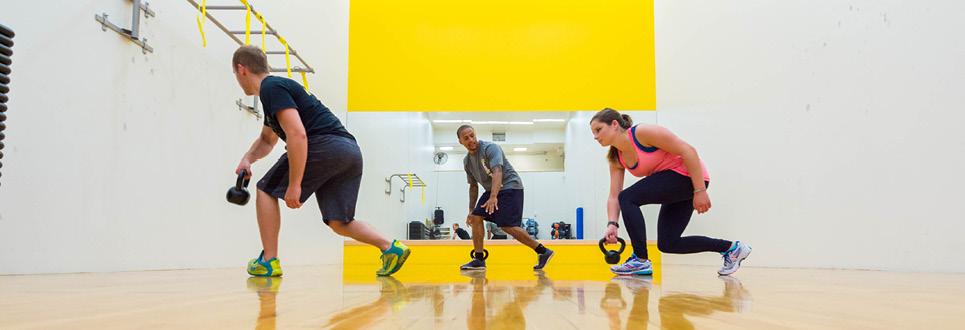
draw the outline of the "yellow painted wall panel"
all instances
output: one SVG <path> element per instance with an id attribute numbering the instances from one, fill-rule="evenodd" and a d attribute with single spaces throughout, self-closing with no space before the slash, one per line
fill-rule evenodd
<path id="1" fill-rule="evenodd" d="M 409 1 L 353 0 L 350 9 L 349 74 L 349 111 L 525 111 L 594 110 L 606 107 L 631 110 L 655 110 L 655 86 L 652 0 L 539 0 L 513 1 L 413 0 Z"/>

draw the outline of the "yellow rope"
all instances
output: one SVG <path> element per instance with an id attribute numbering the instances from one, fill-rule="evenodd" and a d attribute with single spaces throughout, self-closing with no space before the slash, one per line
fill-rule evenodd
<path id="1" fill-rule="evenodd" d="M 251 8 L 247 1 L 248 0 L 241 0 L 241 2 L 245 5 L 246 9 L 245 25 L 245 45 L 250 45 L 250 30 L 251 12 Z"/>
<path id="2" fill-rule="evenodd" d="M 197 22 L 199 30 L 202 40 L 202 44 L 203 48 L 206 48 L 206 39 L 205 34 L 203 28 L 204 21 L 206 16 L 206 0 L 202 0 L 201 9 L 200 7 L 201 15 L 197 17 Z"/>
<path id="3" fill-rule="evenodd" d="M 292 78 L 292 72 L 290 60 L 290 49 L 288 45 L 286 40 L 282 37 L 278 36 L 279 41 L 284 45 L 285 49 L 285 58 L 286 64 L 287 74 L 289 78 Z"/>
<path id="4" fill-rule="evenodd" d="M 265 38 L 266 34 L 266 28 L 267 24 L 261 14 L 257 14 L 257 18 L 262 24 L 262 30 L 261 34 L 262 40 L 261 46 L 263 53 L 266 53 L 266 42 Z"/>

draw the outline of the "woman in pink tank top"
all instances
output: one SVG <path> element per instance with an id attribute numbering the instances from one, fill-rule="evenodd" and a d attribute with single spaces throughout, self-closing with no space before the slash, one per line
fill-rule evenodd
<path id="1" fill-rule="evenodd" d="M 694 148 L 664 127 L 644 124 L 633 126 L 629 116 L 608 108 L 599 112 L 591 119 L 590 127 L 595 139 L 603 146 L 609 146 L 610 191 L 607 203 L 608 222 L 604 239 L 609 243 L 616 243 L 619 216 L 622 211 L 625 226 L 635 253 L 624 263 L 610 268 L 617 275 L 650 275 L 652 271 L 646 248 L 647 239 L 644 218 L 639 206 L 650 204 L 661 204 L 661 209 L 658 218 L 658 247 L 661 252 L 683 254 L 703 252 L 717 252 L 723 255 L 724 264 L 717 274 L 728 275 L 737 271 L 741 263 L 751 252 L 751 247 L 739 241 L 734 242 L 702 236 L 682 236 L 695 209 L 698 213 L 705 213 L 712 207 L 708 191 L 710 175 Z M 625 171 L 643 179 L 624 189 Z"/>

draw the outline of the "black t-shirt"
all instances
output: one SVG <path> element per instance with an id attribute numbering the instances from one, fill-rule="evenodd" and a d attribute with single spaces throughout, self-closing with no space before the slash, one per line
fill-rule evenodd
<path id="1" fill-rule="evenodd" d="M 472 239 L 471 238 L 469 234 L 465 229 L 461 228 L 457 228 L 456 231 L 457 236 L 461 239 L 464 240 Z"/>
<path id="2" fill-rule="evenodd" d="M 308 137 L 329 134 L 344 136 L 354 140 L 354 137 L 346 130 L 337 117 L 313 95 L 307 93 L 303 87 L 293 80 L 281 77 L 269 76 L 262 80 L 260 90 L 260 99 L 264 109 L 264 125 L 270 127 L 281 139 L 286 141 L 286 135 L 277 119 L 277 112 L 284 109 L 293 108 L 297 110 Z"/>

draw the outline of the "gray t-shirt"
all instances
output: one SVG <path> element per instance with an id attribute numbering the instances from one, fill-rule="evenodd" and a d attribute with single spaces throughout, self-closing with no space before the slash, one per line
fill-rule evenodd
<path id="1" fill-rule="evenodd" d="M 507 235 L 503 230 L 499 228 L 497 224 L 490 222 L 487 221 L 485 226 L 488 231 L 489 231 L 494 235 Z"/>
<path id="2" fill-rule="evenodd" d="M 469 184 L 479 183 L 484 187 L 485 191 L 490 191 L 492 187 L 492 168 L 498 167 L 502 167 L 502 183 L 501 190 L 514 189 L 524 189 L 521 180 L 518 174 L 506 158 L 500 146 L 496 144 L 487 141 L 479 140 L 479 145 L 476 154 L 468 153 L 464 159 L 464 167 L 467 174 L 467 180 Z"/>

